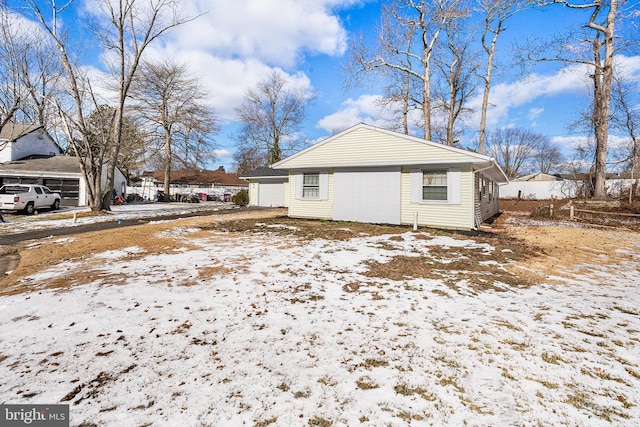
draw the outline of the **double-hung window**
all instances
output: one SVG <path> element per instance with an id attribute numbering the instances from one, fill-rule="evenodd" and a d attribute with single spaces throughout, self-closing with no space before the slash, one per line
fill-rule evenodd
<path id="1" fill-rule="evenodd" d="M 307 199 L 320 199 L 320 180 L 319 173 L 303 173 L 302 194 L 302 198 Z"/>
<path id="2" fill-rule="evenodd" d="M 429 201 L 447 201 L 448 199 L 447 170 L 424 170 L 422 173 L 422 200 Z"/>

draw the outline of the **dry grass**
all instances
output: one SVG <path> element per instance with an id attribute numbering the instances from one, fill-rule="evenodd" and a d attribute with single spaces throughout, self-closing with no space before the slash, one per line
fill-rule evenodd
<path id="1" fill-rule="evenodd" d="M 44 289 L 63 289 L 105 279 L 105 273 L 91 264 L 99 262 L 90 258 L 92 254 L 136 246 L 141 252 L 129 254 L 130 259 L 157 254 L 164 254 L 196 248 L 183 239 L 177 239 L 170 233 L 183 228 L 199 229 L 190 234 L 190 238 L 222 239 L 226 241 L 251 233 L 267 233 L 292 237 L 302 241 L 314 239 L 344 240 L 365 235 L 371 236 L 390 235 L 388 242 L 379 243 L 388 251 L 396 250 L 395 243 L 402 240 L 400 234 L 409 231 L 407 227 L 284 218 L 280 209 L 186 218 L 172 221 L 132 226 L 120 231 L 103 231 L 74 235 L 72 241 L 63 238 L 60 243 L 41 241 L 37 245 L 24 243 L 8 250 L 19 252 L 20 262 L 12 274 L 0 281 L 0 296 Z M 568 271 L 567 266 L 574 266 L 593 261 L 594 250 L 607 254 L 607 262 L 621 263 L 633 255 L 614 250 L 623 247 L 637 248 L 637 234 L 633 232 L 562 227 L 509 227 L 506 231 L 497 233 L 453 232 L 426 230 L 429 234 L 417 233 L 414 237 L 428 240 L 439 234 L 486 244 L 496 248 L 489 252 L 476 248 L 450 248 L 431 246 L 428 254 L 417 257 L 404 255 L 401 251 L 387 263 L 369 261 L 367 276 L 375 279 L 404 280 L 419 278 L 441 280 L 455 292 L 460 292 L 461 284 L 477 292 L 489 290 L 502 291 L 509 287 L 527 287 L 548 279 L 550 275 L 558 276 L 567 273 L 579 274 L 581 271 Z M 70 272 L 62 278 L 46 282 L 26 282 L 21 279 L 61 263 L 83 261 L 82 271 Z M 230 269 L 219 265 L 196 266 L 195 275 L 202 279 L 228 274 Z M 347 292 L 370 292 L 375 283 L 348 283 L 342 288 Z M 115 275 L 109 277 L 110 283 L 117 284 L 124 281 Z M 132 274 L 137 272 L 122 271 L 117 273 Z M 286 245 L 297 244 L 288 240 Z M 613 307 L 619 310 L 630 310 L 625 308 Z"/>

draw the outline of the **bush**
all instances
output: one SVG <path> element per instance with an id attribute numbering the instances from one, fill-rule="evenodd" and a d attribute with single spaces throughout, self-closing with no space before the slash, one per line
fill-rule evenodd
<path id="1" fill-rule="evenodd" d="M 246 190 L 241 190 L 232 197 L 232 202 L 237 205 L 240 206 L 247 206 L 249 202 L 249 198 L 248 191 Z"/>

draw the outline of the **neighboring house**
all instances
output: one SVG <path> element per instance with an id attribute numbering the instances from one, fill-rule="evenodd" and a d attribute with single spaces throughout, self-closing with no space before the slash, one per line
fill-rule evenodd
<path id="1" fill-rule="evenodd" d="M 62 197 L 61 206 L 85 206 L 89 204 L 85 181 L 81 172 L 79 158 L 69 156 L 53 156 L 46 158 L 38 158 L 0 163 L 0 185 L 13 183 L 40 184 L 49 187 L 52 191 L 60 193 Z M 124 194 L 126 187 L 126 177 L 117 167 L 115 173 L 114 186 L 119 194 Z M 102 174 L 102 188 L 106 183 L 106 166 L 104 164 Z"/>
<path id="2" fill-rule="evenodd" d="M 230 190 L 239 190 L 248 188 L 248 182 L 235 174 L 228 173 L 222 169 L 218 170 L 201 170 L 179 170 L 171 171 L 170 176 L 170 184 L 178 188 L 183 188 L 224 187 Z M 158 184 L 162 184 L 164 180 L 164 171 L 158 170 L 153 173 L 154 181 Z"/>
<path id="3" fill-rule="evenodd" d="M 272 165 L 273 169 L 289 171 L 289 216 L 293 217 L 394 224 L 414 224 L 442 228 L 469 229 L 478 227 L 482 221 L 498 213 L 499 184 L 509 181 L 494 159 L 487 156 L 363 124 L 359 124 Z"/>
<path id="4" fill-rule="evenodd" d="M 175 196 L 193 194 L 215 196 L 222 199 L 225 195 L 234 194 L 239 191 L 248 189 L 249 183 L 236 174 L 228 173 L 222 169 L 216 170 L 197 170 L 172 170 L 170 174 L 170 195 Z M 153 172 L 147 172 L 143 173 L 141 182 L 127 189 L 128 193 L 136 193 L 145 199 L 153 199 L 159 190 L 163 190 L 164 185 L 164 172 L 160 170 Z"/>
<path id="5" fill-rule="evenodd" d="M 568 198 L 587 197 L 590 193 L 589 186 L 594 176 L 584 173 L 557 175 L 550 175 L 539 173 L 517 178 L 501 188 L 501 198 L 510 198 L 540 200 L 561 199 Z M 632 180 L 629 173 L 607 173 L 605 185 L 609 197 L 627 197 L 631 186 L 640 184 L 637 180 Z"/>
<path id="6" fill-rule="evenodd" d="M 289 187 L 289 174 L 287 171 L 274 169 L 270 167 L 265 166 L 243 175 L 242 178 L 246 179 L 249 183 L 249 206 L 276 207 L 288 207 L 290 198 Z"/>
<path id="7" fill-rule="evenodd" d="M 544 182 L 561 181 L 564 179 L 559 175 L 551 175 L 540 172 L 537 173 L 519 177 L 510 182 Z"/>
<path id="8" fill-rule="evenodd" d="M 9 123 L 4 126 L 0 132 L 0 163 L 3 163 L 27 158 L 56 156 L 61 154 L 60 148 L 53 140 L 43 127 L 38 125 L 29 125 Z"/>

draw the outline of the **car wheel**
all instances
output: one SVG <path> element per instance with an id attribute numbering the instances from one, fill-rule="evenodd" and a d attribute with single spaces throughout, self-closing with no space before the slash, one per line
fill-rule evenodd
<path id="1" fill-rule="evenodd" d="M 24 209 L 24 212 L 29 215 L 32 215 L 34 212 L 35 211 L 33 202 L 29 202 Z"/>
<path id="2" fill-rule="evenodd" d="M 58 199 L 56 199 L 51 207 L 52 210 L 58 210 L 60 207 L 60 200 Z"/>

